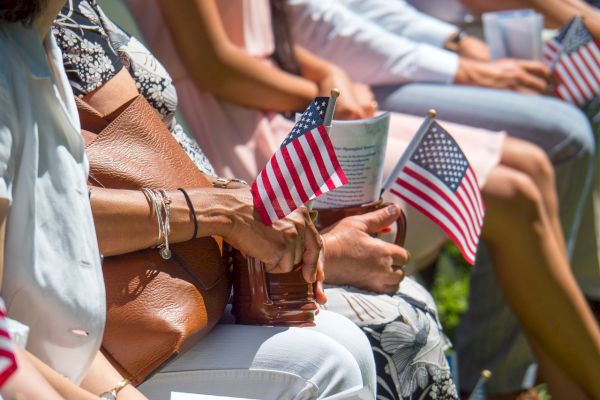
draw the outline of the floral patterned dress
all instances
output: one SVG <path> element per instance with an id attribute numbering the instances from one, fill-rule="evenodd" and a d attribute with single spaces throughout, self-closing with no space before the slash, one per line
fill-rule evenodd
<path id="1" fill-rule="evenodd" d="M 127 34 L 106 17 L 95 0 L 85 1 L 69 0 L 55 21 L 52 30 L 58 45 L 62 49 L 65 68 L 75 95 L 82 97 L 101 86 L 114 76 L 123 68 L 127 68 L 141 93 L 160 115 L 173 135 L 201 171 L 210 175 L 216 175 L 213 167 L 197 144 L 184 130 L 174 117 L 177 106 L 177 94 L 169 74 L 143 44 Z"/>
<path id="2" fill-rule="evenodd" d="M 440 399 L 458 399 L 444 353 L 450 346 L 440 326 L 434 301 L 428 292 L 413 279 L 407 278 L 402 282 L 398 295 L 392 296 L 375 294 L 348 287 L 330 287 L 326 288 L 328 303 L 324 308 L 342 314 L 357 324 L 367 336 L 372 346 L 377 368 L 377 400 Z M 75 94 L 81 97 L 101 86 L 123 68 L 127 68 L 142 94 L 159 113 L 178 141 L 202 171 L 214 174 L 212 167 L 195 142 L 186 135 L 174 117 L 177 106 L 177 95 L 171 77 L 151 53 L 137 40 L 131 37 L 109 20 L 94 0 L 69 0 L 52 27 L 58 44 L 62 48 L 65 67 Z"/>

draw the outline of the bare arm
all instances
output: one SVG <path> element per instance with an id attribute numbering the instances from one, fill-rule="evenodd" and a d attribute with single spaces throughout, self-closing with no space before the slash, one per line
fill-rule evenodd
<path id="1" fill-rule="evenodd" d="M 62 400 L 63 398 L 48 382 L 44 377 L 27 358 L 21 350 L 17 349 L 15 354 L 17 359 L 18 369 L 5 384 L 1 391 L 2 396 L 8 400 L 13 399 L 24 398 L 30 400 Z M 92 400 L 93 396 L 86 398 Z M 84 400 L 86 397 L 79 397 Z"/>
<path id="2" fill-rule="evenodd" d="M 161 0 L 159 2 L 180 56 L 189 74 L 198 87 L 206 90 L 223 99 L 251 107 L 278 112 L 303 109 L 309 101 L 317 95 L 317 85 L 309 80 L 286 73 L 253 57 L 232 43 L 227 36 L 214 0 L 181 0 L 177 2 Z"/>
<path id="3" fill-rule="evenodd" d="M 35 374 L 43 378 L 45 387 L 46 383 L 53 389 L 52 391 L 55 395 L 55 397 L 48 397 L 48 399 L 53 399 L 80 400 L 89 400 L 98 399 L 97 395 L 91 393 L 74 384 L 38 359 L 33 355 L 28 352 L 21 358 L 23 362 L 19 365 L 25 364 L 27 369 L 32 368 L 35 370 Z M 46 397 L 40 397 L 39 400 L 46 399 Z"/>
<path id="4" fill-rule="evenodd" d="M 62 397 L 57 397 L 57 399 L 63 398 L 67 400 L 97 400 L 99 394 L 110 390 L 116 386 L 123 378 L 106 359 L 99 351 L 97 355 L 80 387 L 74 384 L 42 362 L 30 353 L 25 354 L 27 363 L 33 365 L 38 372 Z M 144 395 L 131 385 L 128 385 L 119 392 L 119 399 L 130 400 L 148 400 Z M 39 400 L 54 400 L 54 398 L 44 397 Z"/>
<path id="5" fill-rule="evenodd" d="M 323 59 L 300 46 L 295 45 L 295 54 L 300 66 L 301 74 L 306 78 L 318 83 L 319 94 L 323 96 L 329 96 L 331 89 L 336 88 L 343 94 L 339 97 L 336 105 L 335 116 L 336 119 L 357 119 L 372 117 L 376 109 L 375 97 L 368 85 L 359 84 L 352 81 L 343 69 Z"/>
<path id="6" fill-rule="evenodd" d="M 204 188 L 187 190 L 194 205 L 198 224 L 198 237 L 217 235 L 222 237 L 235 248 L 266 263 L 268 270 L 272 272 L 289 272 L 301 260 L 307 281 L 314 282 L 317 262 L 320 249 L 320 237 L 306 210 L 298 210 L 269 227 L 265 226 L 258 218 L 254 210 L 252 198 L 249 188 L 243 187 L 236 189 Z M 146 196 L 140 191 L 93 188 L 91 202 L 100 248 L 104 255 L 116 255 L 150 247 L 158 244 L 158 231 L 155 215 Z M 182 193 L 177 190 L 167 193 L 172 200 L 170 223 L 171 227 L 170 242 L 175 243 L 190 240 L 194 226 L 187 204 Z"/>

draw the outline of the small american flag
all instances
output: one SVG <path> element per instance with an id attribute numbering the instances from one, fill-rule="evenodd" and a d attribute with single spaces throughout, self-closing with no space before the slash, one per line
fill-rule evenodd
<path id="1" fill-rule="evenodd" d="M 7 315 L 4 307 L 4 303 L 0 299 L 0 389 L 17 369 L 17 365 L 7 321 Z"/>
<path id="2" fill-rule="evenodd" d="M 420 142 L 408 147 L 414 149 L 390 186 L 390 191 L 414 207 L 433 221 L 456 243 L 464 257 L 470 264 L 474 265 L 484 214 L 484 207 L 477 179 L 467 159 L 454 139 L 435 121 L 431 120 L 424 134 L 414 138 Z"/>
<path id="3" fill-rule="evenodd" d="M 252 185 L 251 189 L 253 196 L 255 208 L 265 225 L 270 225 L 274 222 L 286 216 L 306 202 L 347 183 L 346 177 L 338 161 L 332 144 L 324 124 L 324 117 L 329 101 L 328 97 L 319 97 L 312 101 L 281 146 L 279 150 L 275 153 Z"/>
<path id="4" fill-rule="evenodd" d="M 554 88 L 555 95 L 568 102 L 581 106 L 586 104 L 600 93 L 600 45 L 591 35 L 584 25 L 581 17 L 575 17 L 561 29 L 560 33 L 554 38 L 547 42 L 543 53 L 544 61 L 550 68 L 557 83 Z"/>

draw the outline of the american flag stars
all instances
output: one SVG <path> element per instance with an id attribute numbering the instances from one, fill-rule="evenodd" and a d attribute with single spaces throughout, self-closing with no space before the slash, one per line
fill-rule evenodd
<path id="1" fill-rule="evenodd" d="M 439 132 L 441 128 L 433 127 L 423 138 L 422 144 L 411 158 L 412 161 L 426 170 L 434 174 L 453 191 L 457 189 L 468 167 L 468 162 L 451 136 L 446 133 Z"/>
<path id="2" fill-rule="evenodd" d="M 399 197 L 435 222 L 457 245 L 468 262 L 474 264 L 484 215 L 484 207 L 476 177 L 460 147 L 446 130 L 431 119 L 422 128 L 424 135 L 418 134 L 409 146 L 412 150 L 405 165 L 400 169 L 390 189 L 391 193 Z"/>

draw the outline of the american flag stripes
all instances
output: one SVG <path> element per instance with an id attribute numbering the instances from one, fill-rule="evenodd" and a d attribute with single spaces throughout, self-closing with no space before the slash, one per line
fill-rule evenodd
<path id="1" fill-rule="evenodd" d="M 427 126 L 424 134 L 414 137 L 419 142 L 409 148 L 413 151 L 405 158 L 406 162 L 393 179 L 389 191 L 401 198 L 432 220 L 456 243 L 464 257 L 470 264 L 474 265 L 484 214 L 484 207 L 477 179 L 467 159 L 454 139 L 433 119 L 426 121 Z"/>
<path id="2" fill-rule="evenodd" d="M 10 334 L 8 329 L 7 316 L 3 303 L 0 299 L 0 386 L 1 388 L 4 384 L 17 369 L 17 365 Z"/>
<path id="3" fill-rule="evenodd" d="M 324 125 L 324 119 L 329 100 L 327 97 L 319 97 L 312 101 L 281 146 L 279 150 L 275 153 L 252 185 L 251 189 L 255 208 L 265 225 L 270 225 L 274 222 L 286 216 L 306 202 L 347 183 L 346 177 L 337 159 L 327 131 Z"/>
<path id="4" fill-rule="evenodd" d="M 600 93 L 600 45 L 591 35 L 584 25 L 581 17 L 575 17 L 568 24 L 564 26 L 556 37 L 547 42 L 543 53 L 544 61 L 550 68 L 553 75 L 557 82 L 554 88 L 555 95 L 568 102 L 581 106 L 585 105 Z"/>

